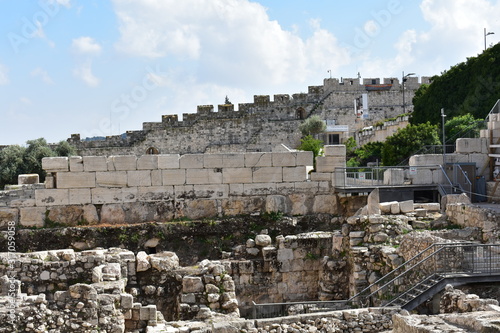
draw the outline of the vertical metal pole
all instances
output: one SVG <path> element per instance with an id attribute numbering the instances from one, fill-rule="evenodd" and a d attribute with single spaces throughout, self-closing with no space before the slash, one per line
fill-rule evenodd
<path id="1" fill-rule="evenodd" d="M 446 154 L 445 135 L 445 118 L 446 116 L 444 112 L 444 108 L 441 108 L 442 124 L 442 130 L 443 134 L 442 134 L 443 156 L 443 167 L 445 170 L 446 173 L 446 167 L 445 169 L 446 163 Z"/>
<path id="2" fill-rule="evenodd" d="M 405 99 L 405 81 L 404 70 L 402 73 L 402 84 L 403 100 L 403 114 L 406 114 Z"/>

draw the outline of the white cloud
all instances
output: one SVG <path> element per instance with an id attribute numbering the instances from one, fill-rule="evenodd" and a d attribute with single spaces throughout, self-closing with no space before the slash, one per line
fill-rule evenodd
<path id="1" fill-rule="evenodd" d="M 7 74 L 8 70 L 4 65 L 0 64 L 0 85 L 5 85 L 9 83 L 9 79 Z"/>
<path id="2" fill-rule="evenodd" d="M 92 73 L 91 63 L 90 61 L 86 61 L 79 66 L 73 70 L 73 74 L 78 78 L 80 79 L 89 86 L 91 87 L 95 87 L 99 85 L 100 80 Z"/>
<path id="3" fill-rule="evenodd" d="M 93 38 L 89 37 L 80 37 L 72 40 L 72 47 L 73 51 L 79 54 L 95 55 L 99 55 L 101 51 L 101 47 Z"/>
<path id="4" fill-rule="evenodd" d="M 311 75 L 319 72 L 323 73 L 334 64 L 338 66 L 349 61 L 333 35 L 320 27 L 319 22 L 312 23 L 313 35 L 305 39 L 298 36 L 296 32 L 284 30 L 276 21 L 270 20 L 264 7 L 257 3 L 245 0 L 113 0 L 120 26 L 121 38 L 116 45 L 116 49 L 131 55 L 152 58 L 161 58 L 166 57 L 179 61 L 198 60 L 197 75 L 202 84 L 206 80 L 215 81 L 220 84 L 231 85 L 238 82 L 249 85 L 262 83 L 271 84 L 281 84 L 287 82 L 310 82 Z"/>
<path id="5" fill-rule="evenodd" d="M 42 80 L 43 81 L 48 84 L 52 84 L 54 83 L 52 79 L 48 73 L 47 72 L 47 71 L 39 67 L 30 72 L 33 77 L 40 77 Z"/>

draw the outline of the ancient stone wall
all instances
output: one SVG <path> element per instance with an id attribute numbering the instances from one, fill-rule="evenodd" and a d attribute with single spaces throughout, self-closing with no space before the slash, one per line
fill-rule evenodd
<path id="1" fill-rule="evenodd" d="M 170 220 L 185 217 L 192 219 L 225 215 L 248 214 L 258 212 L 280 212 L 293 215 L 305 215 L 311 213 L 338 214 L 337 198 L 333 191 L 334 181 L 333 172 L 336 167 L 345 167 L 345 146 L 325 146 L 325 155 L 316 159 L 316 172 L 308 174 L 313 164 L 312 152 L 216 154 L 168 155 L 145 155 L 138 157 L 131 155 L 109 156 L 59 157 L 43 159 L 42 164 L 47 173 L 45 189 L 35 189 L 22 199 L 8 196 L 3 197 L 5 207 L 0 209 L 3 224 L 13 220 L 25 227 L 42 227 L 47 222 L 55 222 L 67 225 L 107 223 L 112 224 Z"/>
<path id="2" fill-rule="evenodd" d="M 267 95 L 255 95 L 253 103 L 239 103 L 237 112 L 234 105 L 218 105 L 216 112 L 213 105 L 199 105 L 195 114 L 184 113 L 181 122 L 177 115 L 164 115 L 161 122 L 145 122 L 141 131 L 127 131 L 125 137 L 121 135 L 107 137 L 103 140 L 89 141 L 82 141 L 79 134 L 72 135 L 68 141 L 75 146 L 79 155 L 86 156 L 128 155 L 133 154 L 140 156 L 148 152 L 165 154 L 176 153 L 182 154 L 212 152 L 249 152 L 253 151 L 268 152 L 281 143 L 295 149 L 300 143 L 301 134 L 298 128 L 300 123 L 310 115 L 317 114 L 325 120 L 334 120 L 337 125 L 347 125 L 351 136 L 356 131 L 382 120 L 398 116 L 404 112 L 402 98 L 403 90 L 397 78 L 387 78 L 382 81 L 392 85 L 383 90 L 371 91 L 366 87 L 374 80 L 380 84 L 380 79 L 367 79 L 361 84 L 359 79 L 345 79 L 341 82 L 337 79 L 325 79 L 323 86 L 310 86 L 307 93 L 273 95 L 273 100 Z M 411 112 L 412 108 L 411 101 L 420 84 L 417 78 L 409 78 L 405 86 L 406 112 Z M 368 112 L 361 119 L 354 111 L 354 100 L 358 100 L 366 93 L 369 101 Z M 430 79 L 422 77 L 422 83 L 427 83 Z"/>
<path id="3" fill-rule="evenodd" d="M 483 240 L 485 242 L 494 242 L 498 240 L 500 235 L 500 214 L 494 210 L 477 206 L 470 204 L 458 203 L 446 204 L 446 214 L 449 220 L 455 224 L 464 227 L 476 227 L 482 230 Z"/>

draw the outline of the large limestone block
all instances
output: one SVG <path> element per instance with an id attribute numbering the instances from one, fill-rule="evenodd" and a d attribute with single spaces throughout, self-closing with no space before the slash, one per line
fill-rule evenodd
<path id="1" fill-rule="evenodd" d="M 253 196 L 266 195 L 275 194 L 276 192 L 276 184 L 274 183 L 254 183 L 250 184 L 243 184 L 243 193 L 244 195 Z"/>
<path id="2" fill-rule="evenodd" d="M 405 177 L 404 176 L 404 169 L 394 168 L 390 168 L 384 171 L 384 185 L 403 185 Z"/>
<path id="3" fill-rule="evenodd" d="M 50 206 L 59 205 L 65 205 L 69 204 L 69 189 L 39 189 L 35 191 L 35 202 L 38 207 Z"/>
<path id="4" fill-rule="evenodd" d="M 45 223 L 45 218 L 46 208 L 42 207 L 21 207 L 20 210 L 20 217 L 19 222 L 21 226 L 28 227 L 43 227 Z"/>
<path id="5" fill-rule="evenodd" d="M 311 171 L 310 176 L 311 181 L 328 181 L 332 180 L 332 173 L 324 173 L 316 172 L 312 172 Z"/>
<path id="6" fill-rule="evenodd" d="M 127 184 L 129 187 L 140 186 L 151 186 L 152 184 L 151 175 L 151 171 L 147 170 L 139 170 L 135 171 L 127 171 Z"/>
<path id="7" fill-rule="evenodd" d="M 282 167 L 262 167 L 258 168 L 253 168 L 253 183 L 264 183 L 273 182 L 275 183 L 284 181 L 283 180 L 283 172 Z"/>
<path id="8" fill-rule="evenodd" d="M 198 199 L 196 200 L 187 202 L 186 206 L 184 210 L 185 216 L 191 219 L 211 218 L 218 215 L 217 204 L 215 200 L 205 199 Z"/>
<path id="9" fill-rule="evenodd" d="M 149 260 L 149 256 L 143 251 L 141 251 L 137 253 L 136 258 L 136 271 L 138 272 L 147 271 L 151 266 Z"/>
<path id="10" fill-rule="evenodd" d="M 180 156 L 180 161 L 179 161 L 181 170 L 182 169 L 188 169 L 192 168 L 199 169 L 203 168 L 204 162 L 204 154 L 187 154 L 189 155 L 184 155 Z"/>
<path id="11" fill-rule="evenodd" d="M 180 155 L 178 154 L 164 154 L 162 155 L 157 155 L 158 157 L 158 168 L 161 169 L 178 169 L 180 165 Z"/>
<path id="12" fill-rule="evenodd" d="M 0 207 L 0 228 L 7 227 L 9 222 L 13 222 L 17 224 L 19 220 L 19 210 L 15 208 L 6 208 L 2 207 L 1 209 Z"/>
<path id="13" fill-rule="evenodd" d="M 154 170 L 158 169 L 158 156 L 156 155 L 141 155 L 137 160 L 137 170 Z"/>
<path id="14" fill-rule="evenodd" d="M 380 189 L 376 188 L 368 195 L 367 204 L 367 209 L 368 215 L 380 214 L 381 213 L 380 206 L 380 195 L 379 190 Z"/>
<path id="15" fill-rule="evenodd" d="M 57 188 L 91 188 L 96 187 L 96 176 L 95 172 L 57 172 Z"/>
<path id="16" fill-rule="evenodd" d="M 295 193 L 295 183 L 293 182 L 285 182 L 281 183 L 277 183 L 276 185 L 276 189 L 277 193 L 283 195 L 287 195 Z"/>
<path id="17" fill-rule="evenodd" d="M 129 188 L 121 188 L 121 193 L 122 202 L 126 203 L 130 202 L 134 202 L 137 201 L 138 193 L 138 188 L 136 187 L 131 187 Z"/>
<path id="18" fill-rule="evenodd" d="M 196 277 L 184 276 L 182 280 L 182 292 L 185 293 L 193 293 L 204 292 L 204 288 L 205 288 L 203 283 L 201 277 Z"/>
<path id="19" fill-rule="evenodd" d="M 96 186 L 101 187 L 126 187 L 128 179 L 126 171 L 107 171 L 105 172 L 96 172 Z"/>
<path id="20" fill-rule="evenodd" d="M 346 157 L 346 146 L 344 145 L 326 145 L 323 147 L 324 155 L 326 156 Z"/>
<path id="21" fill-rule="evenodd" d="M 212 169 L 186 169 L 186 184 L 200 185 L 207 184 L 218 184 L 222 183 L 222 173 L 220 169 L 216 168 Z"/>
<path id="22" fill-rule="evenodd" d="M 152 186 L 148 187 L 137 187 L 137 200 L 142 202 L 147 201 L 164 201 L 173 199 L 174 195 L 174 190 L 173 186 Z"/>
<path id="23" fill-rule="evenodd" d="M 244 154 L 245 158 L 245 167 L 271 167 L 272 165 L 272 153 L 262 153 L 258 152 L 260 153 L 246 153 Z"/>
<path id="24" fill-rule="evenodd" d="M 255 245 L 263 247 L 270 246 L 272 242 L 272 240 L 270 236 L 265 234 L 260 234 L 255 237 Z"/>
<path id="25" fill-rule="evenodd" d="M 122 204 L 104 204 L 101 209 L 101 221 L 99 221 L 103 224 L 122 224 L 126 223 L 126 216 L 125 211 Z"/>
<path id="26" fill-rule="evenodd" d="M 336 168 L 345 168 L 346 166 L 346 157 L 344 156 L 318 156 L 316 159 L 316 171 L 319 172 L 334 172 Z"/>
<path id="27" fill-rule="evenodd" d="M 83 159 L 84 171 L 88 172 L 97 171 L 106 171 L 108 170 L 107 159 L 105 156 L 83 156 Z"/>
<path id="28" fill-rule="evenodd" d="M 174 270 L 179 268 L 179 259 L 176 253 L 168 251 L 163 251 L 163 252 L 152 254 L 149 257 L 150 262 L 152 267 L 158 271 L 171 272 Z"/>
<path id="29" fill-rule="evenodd" d="M 117 171 L 132 171 L 137 170 L 137 157 L 134 155 L 118 155 L 116 156 L 110 156 L 108 159 L 108 169 L 112 171 L 114 170 Z"/>
<path id="30" fill-rule="evenodd" d="M 94 205 L 66 205 L 64 206 L 60 206 L 50 207 L 47 216 L 49 220 L 61 223 L 67 226 L 75 226 L 80 223 L 91 224 L 95 224 L 98 222 L 98 218 L 97 211 Z"/>
<path id="31" fill-rule="evenodd" d="M 91 190 L 92 202 L 93 204 L 97 204 L 116 203 L 123 202 L 123 199 L 122 190 L 118 188 L 94 188 L 92 189 Z"/>
<path id="32" fill-rule="evenodd" d="M 162 177 L 163 185 L 182 185 L 186 183 L 186 169 L 169 169 L 167 170 L 162 170 Z"/>
<path id="33" fill-rule="evenodd" d="M 443 163 L 443 158 L 442 154 L 428 154 L 424 155 L 414 155 L 410 157 L 409 161 L 409 165 L 412 166 L 423 166 L 438 165 L 442 165 Z"/>
<path id="34" fill-rule="evenodd" d="M 204 168 L 222 168 L 223 166 L 223 154 L 204 154 L 203 165 Z"/>
<path id="35" fill-rule="evenodd" d="M 305 194 L 293 193 L 295 194 L 290 194 L 289 197 L 291 204 L 291 210 L 290 214 L 293 215 L 306 215 L 310 213 L 311 213 L 312 206 L 313 202 L 313 198 L 310 196 Z"/>
<path id="36" fill-rule="evenodd" d="M 318 192 L 319 190 L 319 186 L 320 182 L 314 181 L 309 181 L 307 182 L 296 182 L 295 185 L 295 190 L 296 192 L 305 193 L 309 193 L 313 194 Z"/>
<path id="37" fill-rule="evenodd" d="M 83 158 L 80 156 L 70 156 L 69 159 L 69 171 L 74 172 L 82 172 L 84 171 L 83 162 Z"/>
<path id="38" fill-rule="evenodd" d="M 314 199 L 313 210 L 314 213 L 316 213 L 339 214 L 339 211 L 337 201 L 337 197 L 334 195 L 316 195 Z"/>
<path id="39" fill-rule="evenodd" d="M 223 167 L 226 168 L 241 168 L 245 167 L 245 154 L 241 153 L 236 153 L 232 154 L 223 154 Z"/>
<path id="40" fill-rule="evenodd" d="M 292 152 L 285 152 L 281 153 L 272 153 L 272 165 L 275 167 L 292 167 L 296 166 L 296 154 Z"/>
<path id="41" fill-rule="evenodd" d="M 38 184 L 39 182 L 39 175 L 37 174 L 22 174 L 18 175 L 18 185 L 23 185 Z"/>
<path id="42" fill-rule="evenodd" d="M 284 167 L 283 170 L 283 181 L 286 182 L 297 182 L 306 181 L 307 179 L 307 171 L 305 166 L 300 166 L 295 167 Z"/>
<path id="43" fill-rule="evenodd" d="M 51 172 L 68 171 L 69 169 L 68 157 L 46 157 L 42 158 L 42 169 L 49 173 Z"/>
<path id="44" fill-rule="evenodd" d="M 487 139 L 485 138 L 458 138 L 456 141 L 456 152 L 459 153 L 465 154 L 474 153 L 487 153 L 488 150 L 487 145 Z"/>
<path id="45" fill-rule="evenodd" d="M 162 186 L 163 184 L 162 174 L 162 170 L 156 169 L 158 170 L 151 170 L 151 176 L 152 186 Z"/>
<path id="46" fill-rule="evenodd" d="M 250 168 L 224 168 L 222 171 L 222 178 L 223 176 L 222 182 L 225 184 L 233 184 L 252 183 L 253 179 L 252 174 L 252 169 Z"/>
<path id="47" fill-rule="evenodd" d="M 215 185 L 202 185 L 194 186 L 194 194 L 196 198 L 207 198 L 217 199 L 228 198 L 229 194 L 229 185 L 225 184 L 217 184 Z"/>
<path id="48" fill-rule="evenodd" d="M 289 213 L 290 211 L 290 205 L 289 201 L 286 196 L 280 195 L 271 195 L 266 197 L 266 212 L 278 212 Z"/>
<path id="49" fill-rule="evenodd" d="M 409 177 L 411 178 L 412 182 L 413 185 L 430 184 L 432 184 L 433 178 L 433 174 L 431 169 L 425 168 L 418 168 L 414 174 L 410 174 Z"/>
<path id="50" fill-rule="evenodd" d="M 299 151 L 297 152 L 296 153 L 296 165 L 299 166 L 313 166 L 313 152 L 311 151 Z"/>

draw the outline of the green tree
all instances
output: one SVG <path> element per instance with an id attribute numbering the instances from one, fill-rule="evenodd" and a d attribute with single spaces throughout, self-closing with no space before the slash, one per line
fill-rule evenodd
<path id="1" fill-rule="evenodd" d="M 22 147 L 18 145 L 12 145 L 0 150 L 0 189 L 3 189 L 6 184 L 17 184 L 17 176 L 23 172 L 23 159 L 25 152 L 26 148 Z"/>
<path id="2" fill-rule="evenodd" d="M 56 156 L 56 154 L 47 143 L 44 138 L 40 138 L 35 140 L 27 140 L 27 146 L 23 159 L 23 173 L 35 173 L 40 175 L 40 181 L 44 181 L 45 177 L 45 173 L 42 168 L 42 158 L 47 157 L 51 157 Z"/>
<path id="3" fill-rule="evenodd" d="M 66 141 L 60 141 L 54 150 L 57 156 L 74 156 L 76 153 L 75 148 L 72 146 Z"/>
<path id="4" fill-rule="evenodd" d="M 304 136 L 311 135 L 315 136 L 314 135 L 322 133 L 326 130 L 326 123 L 317 115 L 313 115 L 300 124 L 299 129 Z"/>
<path id="5" fill-rule="evenodd" d="M 382 161 L 383 165 L 388 166 L 396 165 L 408 158 L 426 145 L 439 145 L 440 143 L 438 132 L 437 125 L 432 125 L 428 122 L 423 124 L 413 125 L 411 124 L 404 128 L 399 130 L 393 135 L 387 138 L 382 147 Z"/>
<path id="6" fill-rule="evenodd" d="M 316 157 L 320 155 L 323 147 L 323 141 L 318 139 L 313 138 L 312 135 L 308 135 L 301 139 L 301 145 L 296 149 L 307 151 L 312 151 L 313 153 L 313 162 L 315 168 L 315 163 Z"/>
<path id="7" fill-rule="evenodd" d="M 480 128 L 483 124 L 483 120 L 475 119 L 473 115 L 469 114 L 465 114 L 467 115 L 458 116 L 451 119 L 445 122 L 445 129 L 446 141 L 449 142 L 454 141 L 458 138 L 465 137 L 478 137 Z"/>
<path id="8" fill-rule="evenodd" d="M 349 167 L 366 166 L 370 162 L 382 161 L 382 156 L 383 142 L 370 142 L 355 150 L 353 156 L 349 159 L 347 163 Z"/>

